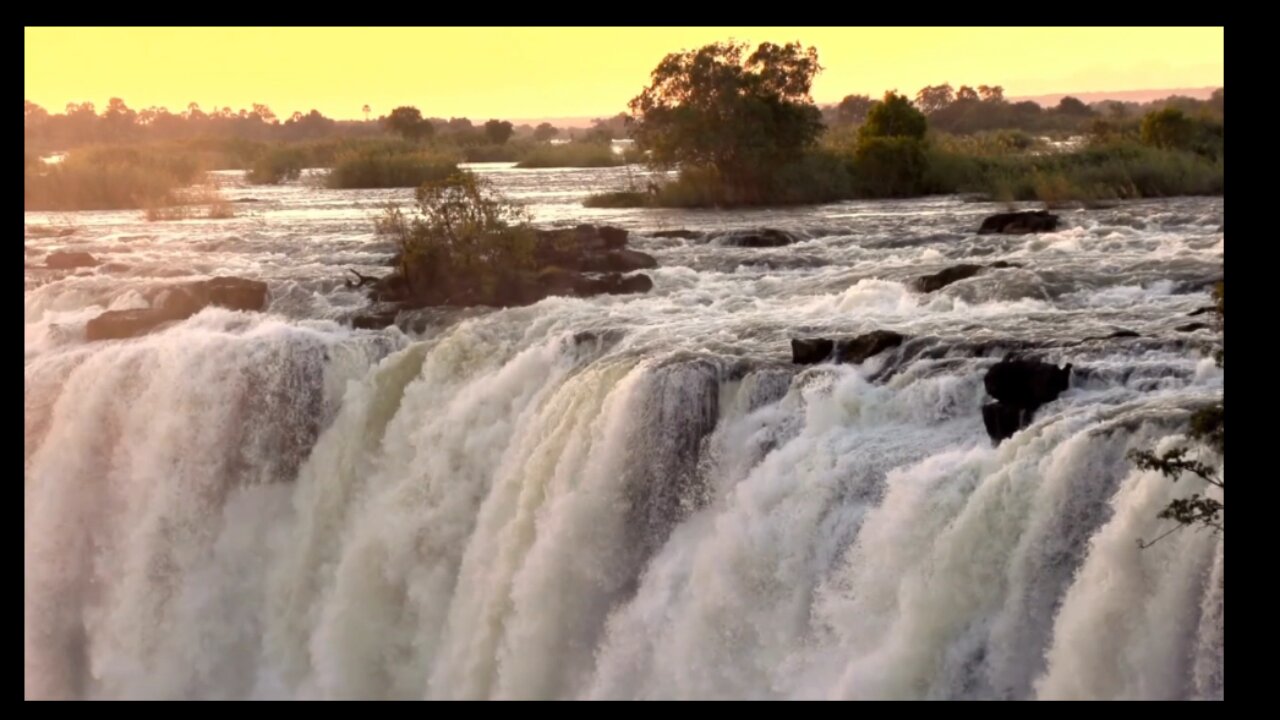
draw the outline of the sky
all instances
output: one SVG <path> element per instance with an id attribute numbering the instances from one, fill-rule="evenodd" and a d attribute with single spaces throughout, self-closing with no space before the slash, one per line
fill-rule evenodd
<path id="1" fill-rule="evenodd" d="M 1223 85 L 1224 28 L 488 28 L 25 28 L 24 98 L 58 112 L 69 102 L 92 101 L 101 109 L 111 97 L 122 97 L 130 107 L 164 106 L 176 111 L 195 101 L 205 108 L 266 103 L 280 116 L 313 109 L 335 119 L 362 119 L 362 105 L 370 104 L 374 118 L 399 105 L 415 105 L 427 116 L 520 119 L 608 116 L 623 112 L 665 54 L 732 38 L 753 43 L 798 41 L 817 47 L 824 70 L 815 80 L 812 95 L 817 103 L 832 103 L 853 92 L 878 96 L 890 88 L 911 94 L 929 84 L 1001 85 L 1009 97 L 1052 93 L 1219 86 Z"/>

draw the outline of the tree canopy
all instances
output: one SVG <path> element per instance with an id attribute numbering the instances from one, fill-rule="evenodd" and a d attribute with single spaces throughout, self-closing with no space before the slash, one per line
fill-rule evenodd
<path id="1" fill-rule="evenodd" d="M 668 54 L 653 71 L 650 85 L 628 104 L 634 121 L 633 135 L 639 147 L 650 152 L 651 162 L 661 167 L 682 166 L 712 168 L 726 181 L 743 186 L 758 186 L 766 180 L 769 170 L 792 159 L 815 142 L 822 129 L 821 114 L 809 95 L 814 76 L 821 70 L 816 50 L 793 42 L 783 46 L 765 42 L 750 52 L 746 43 L 712 43 L 697 50 Z"/>

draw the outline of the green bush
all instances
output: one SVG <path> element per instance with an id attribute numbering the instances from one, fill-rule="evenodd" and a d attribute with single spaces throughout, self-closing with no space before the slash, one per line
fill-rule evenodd
<path id="1" fill-rule="evenodd" d="M 325 179 L 326 187 L 337 189 L 417 187 L 429 182 L 444 181 L 457 171 L 457 161 L 453 158 L 425 151 L 398 153 L 381 152 L 377 149 L 361 148 L 347 151 L 335 159 L 333 168 Z"/>
<path id="2" fill-rule="evenodd" d="M 37 162 L 27 166 L 24 173 L 24 210 L 91 210 L 138 209 L 174 204 L 174 191 L 193 183 L 204 174 L 197 159 L 188 153 L 158 151 L 153 148 L 115 146 L 111 147 L 88 147 L 75 150 L 59 163 L 48 164 Z"/>
<path id="3" fill-rule="evenodd" d="M 284 146 L 271 148 L 256 159 L 246 175 L 246 179 L 253 184 L 277 184 L 286 180 L 295 180 L 299 178 L 305 161 L 303 150 L 292 147 Z"/>
<path id="4" fill-rule="evenodd" d="M 626 163 L 624 156 L 614 152 L 611 146 L 607 144 L 574 142 L 558 145 L 539 145 L 530 150 L 518 164 L 517 168 L 576 168 L 621 166 Z"/>

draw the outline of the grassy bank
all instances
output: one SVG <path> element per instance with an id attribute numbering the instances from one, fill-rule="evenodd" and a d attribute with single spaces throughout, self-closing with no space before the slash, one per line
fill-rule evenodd
<path id="1" fill-rule="evenodd" d="M 46 210 L 50 211 L 137 209 L 170 205 L 177 203 L 176 190 L 194 183 L 203 176 L 204 170 L 198 158 L 192 154 L 131 147 L 88 147 L 75 150 L 60 162 L 48 164 L 41 161 L 28 162 L 24 168 L 24 210 Z"/>
<path id="2" fill-rule="evenodd" d="M 457 158 L 425 151 L 403 152 L 386 152 L 376 148 L 360 148 L 348 151 L 336 158 L 332 169 L 325 178 L 326 187 L 337 189 L 416 187 L 430 181 L 440 181 L 449 177 L 457 171 Z"/>

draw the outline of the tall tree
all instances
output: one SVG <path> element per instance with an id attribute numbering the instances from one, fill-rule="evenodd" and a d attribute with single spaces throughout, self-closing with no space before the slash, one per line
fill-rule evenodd
<path id="1" fill-rule="evenodd" d="M 484 126 L 484 131 L 486 139 L 491 143 L 499 145 L 505 144 L 514 132 L 513 124 L 508 121 L 500 121 L 493 119 L 486 122 Z"/>
<path id="2" fill-rule="evenodd" d="M 950 83 L 941 85 L 924 87 L 916 94 L 916 104 L 923 113 L 930 114 L 945 109 L 954 101 L 954 93 Z"/>
<path id="3" fill-rule="evenodd" d="M 394 109 L 384 121 L 386 126 L 390 131 L 400 135 L 408 141 L 415 142 L 432 136 L 434 129 L 430 122 L 423 119 L 421 113 L 418 108 L 410 106 L 402 106 Z"/>

